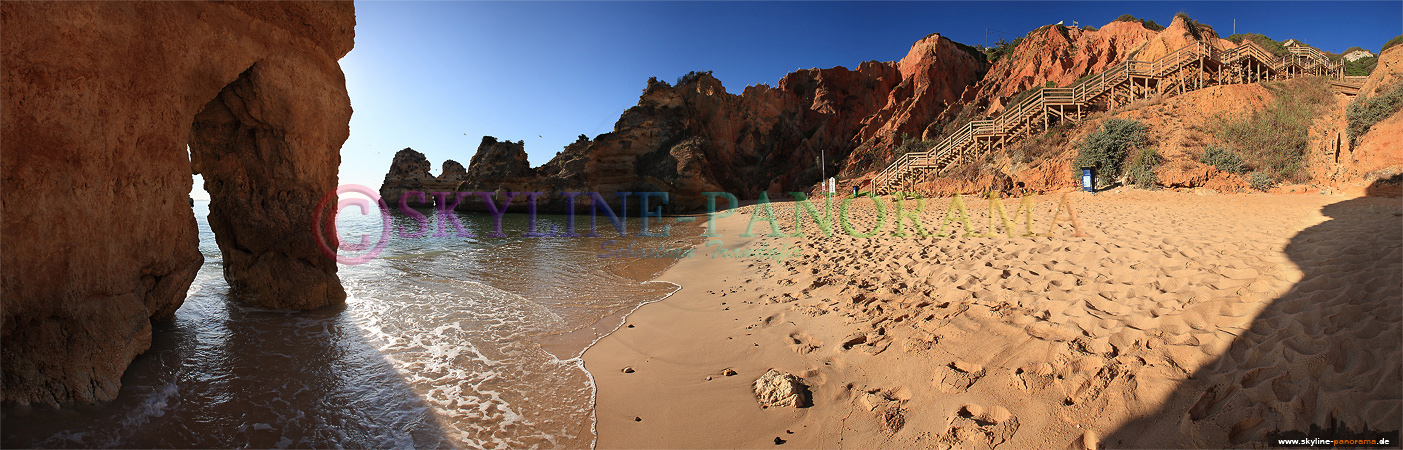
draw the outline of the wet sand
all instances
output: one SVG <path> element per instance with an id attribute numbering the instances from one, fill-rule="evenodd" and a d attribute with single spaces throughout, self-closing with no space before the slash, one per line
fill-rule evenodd
<path id="1" fill-rule="evenodd" d="M 798 247 L 797 259 L 711 257 L 717 248 L 705 246 L 658 277 L 682 286 L 675 295 L 632 312 L 622 327 L 584 353 L 585 364 L 597 383 L 598 448 L 842 447 L 1040 448 L 1261 446 L 1277 432 L 1335 427 L 1309 437 L 1398 430 L 1403 404 L 1400 345 L 1403 340 L 1403 213 L 1397 198 L 1351 198 L 1317 195 L 1209 194 L 1133 191 L 1067 195 L 1087 236 L 1078 238 L 1069 221 L 1052 222 L 1058 196 L 1035 197 L 1034 231 L 1050 237 L 1005 236 L 1000 222 L 996 237 L 892 237 L 892 202 L 885 198 L 887 226 L 877 238 L 821 237 L 812 221 L 803 225 L 809 237 L 766 237 L 765 219 L 755 222 L 756 237 L 741 238 L 754 206 L 717 222 L 722 248 Z M 771 367 L 800 377 L 813 397 L 804 407 L 761 408 L 750 384 Z M 974 235 L 988 231 L 989 208 L 986 200 L 965 198 Z M 950 199 L 930 199 L 921 220 L 932 233 L 942 224 Z M 853 202 L 853 225 L 863 231 L 874 223 L 872 202 Z M 792 231 L 793 204 L 775 204 L 780 227 Z M 1024 234 L 1024 218 L 1018 217 L 1015 235 Z M 1018 201 L 1004 201 L 1011 214 Z"/>

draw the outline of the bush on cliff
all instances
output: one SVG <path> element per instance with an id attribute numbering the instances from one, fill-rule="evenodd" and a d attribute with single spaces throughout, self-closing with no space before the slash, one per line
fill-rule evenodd
<path id="1" fill-rule="evenodd" d="M 1248 184 L 1254 189 L 1265 191 L 1271 188 L 1276 183 L 1270 176 L 1263 172 L 1257 171 L 1258 172 L 1253 172 L 1248 175 Z"/>
<path id="2" fill-rule="evenodd" d="M 1208 146 L 1199 158 L 1200 162 L 1211 165 L 1223 172 L 1234 173 L 1242 173 L 1245 168 L 1244 164 L 1240 156 L 1236 153 L 1223 147 L 1214 145 L 1215 146 Z"/>
<path id="3" fill-rule="evenodd" d="M 1126 174 L 1130 182 L 1138 187 L 1147 189 L 1156 187 L 1157 179 L 1155 170 L 1163 159 L 1154 148 L 1148 147 L 1138 150 L 1126 171 Z"/>
<path id="4" fill-rule="evenodd" d="M 895 153 L 898 157 L 904 154 L 914 152 L 923 152 L 928 150 L 939 142 L 936 140 L 927 141 L 911 137 L 909 134 L 903 133 L 902 138 L 902 142 L 898 146 Z"/>
<path id="5" fill-rule="evenodd" d="M 1368 97 L 1361 95 L 1351 102 L 1347 109 L 1348 132 L 1351 148 L 1356 144 L 1358 139 L 1370 130 L 1372 126 L 1403 109 L 1403 82 L 1394 86 L 1383 94 Z"/>
<path id="6" fill-rule="evenodd" d="M 1304 170 L 1305 156 L 1308 147 L 1310 126 L 1329 101 L 1333 99 L 1328 83 L 1322 77 L 1301 77 L 1285 81 L 1268 83 L 1264 85 L 1277 99 L 1266 108 L 1247 116 L 1233 116 L 1223 117 L 1213 132 L 1220 142 L 1243 157 L 1246 163 L 1258 171 L 1264 172 L 1274 180 L 1302 181 L 1306 175 Z"/>
<path id="7" fill-rule="evenodd" d="M 1399 35 L 1392 38 L 1383 45 L 1379 53 L 1381 55 L 1385 51 L 1392 47 L 1403 43 L 1403 35 Z"/>
<path id="8" fill-rule="evenodd" d="M 994 46 L 985 49 L 985 53 L 987 60 L 991 63 L 1012 54 L 1013 50 L 1025 39 L 1021 36 L 1016 38 L 1012 41 L 1008 41 L 1001 39 L 994 44 Z"/>
<path id="9" fill-rule="evenodd" d="M 1130 147 L 1144 147 L 1148 142 L 1145 135 L 1147 127 L 1138 121 L 1115 118 L 1105 120 L 1096 131 L 1091 133 L 1078 145 L 1080 151 L 1072 163 L 1075 173 L 1080 174 L 1081 167 L 1094 167 L 1099 179 L 1098 188 L 1110 185 L 1106 180 L 1118 179 L 1122 173 L 1122 165 Z"/>
<path id="10" fill-rule="evenodd" d="M 675 85 L 680 86 L 690 83 L 697 80 L 703 76 L 712 76 L 713 72 L 709 70 L 707 71 L 691 71 L 677 79 Z"/>
<path id="11" fill-rule="evenodd" d="M 1114 21 L 1119 22 L 1137 22 L 1142 24 L 1147 29 L 1154 31 L 1160 31 L 1165 28 L 1152 20 L 1147 20 L 1141 19 L 1129 14 L 1123 14 Z"/>

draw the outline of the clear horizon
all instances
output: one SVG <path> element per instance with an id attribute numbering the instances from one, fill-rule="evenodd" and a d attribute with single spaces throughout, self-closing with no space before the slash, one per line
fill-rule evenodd
<path id="1" fill-rule="evenodd" d="M 1100 27 L 1126 13 L 1167 26 L 1180 10 L 1224 36 L 1237 32 L 1262 34 L 1278 40 L 1297 39 L 1335 54 L 1355 45 L 1376 53 L 1386 40 L 1403 33 L 1403 2 L 1288 2 L 1289 10 L 1269 2 L 467 2 L 357 2 L 356 47 L 341 60 L 353 109 L 349 138 L 343 146 L 339 182 L 378 188 L 396 151 L 409 147 L 426 154 L 437 175 L 444 160 L 452 159 L 468 166 L 483 136 L 524 142 L 531 166 L 540 166 L 582 134 L 591 138 L 610 131 L 621 113 L 635 104 L 649 76 L 670 82 L 690 71 L 711 70 L 731 94 L 750 85 L 775 84 L 785 75 L 799 69 L 855 66 L 864 61 L 899 61 L 912 43 L 933 32 L 972 46 L 1017 37 L 1041 26 L 1061 22 Z M 193 197 L 208 199 L 197 176 Z"/>

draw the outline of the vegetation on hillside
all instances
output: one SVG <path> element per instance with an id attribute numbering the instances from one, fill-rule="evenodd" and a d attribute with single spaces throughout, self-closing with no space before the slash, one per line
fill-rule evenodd
<path id="1" fill-rule="evenodd" d="M 1004 57 L 1011 55 L 1014 49 L 1024 40 L 1024 36 L 1020 36 L 1011 41 L 1001 39 L 995 43 L 992 47 L 985 48 L 984 52 L 990 64 Z"/>
<path id="2" fill-rule="evenodd" d="M 1222 117 L 1213 133 L 1229 149 L 1242 156 L 1246 166 L 1260 173 L 1273 183 L 1280 181 L 1303 181 L 1306 175 L 1304 170 L 1305 156 L 1308 146 L 1310 125 L 1332 98 L 1328 83 L 1322 77 L 1302 77 L 1289 80 L 1263 84 L 1275 97 L 1275 101 L 1265 109 L 1255 112 L 1249 116 L 1234 116 Z"/>
<path id="3" fill-rule="evenodd" d="M 1366 76 L 1372 73 L 1378 63 L 1378 58 L 1376 57 L 1367 57 L 1358 59 L 1354 61 L 1344 61 L 1345 76 Z"/>
<path id="4" fill-rule="evenodd" d="M 1129 165 L 1126 169 L 1126 175 L 1130 182 L 1138 187 L 1147 189 L 1156 187 L 1157 179 L 1155 170 L 1163 159 L 1153 147 L 1146 147 L 1137 151 Z"/>
<path id="5" fill-rule="evenodd" d="M 1145 147 L 1148 142 L 1145 132 L 1147 127 L 1139 121 L 1116 118 L 1110 118 L 1103 122 L 1097 130 L 1089 134 L 1078 146 L 1079 153 L 1073 161 L 1073 170 L 1079 174 L 1082 167 L 1093 167 L 1098 176 L 1097 189 L 1108 186 L 1111 180 L 1117 179 L 1122 175 L 1128 149 Z"/>
<path id="6" fill-rule="evenodd" d="M 1396 113 L 1403 108 L 1403 83 L 1398 83 L 1384 93 L 1373 96 L 1359 95 L 1348 107 L 1346 113 L 1348 124 L 1348 134 L 1351 147 L 1355 145 L 1358 139 L 1370 130 L 1375 124 Z"/>
<path id="7" fill-rule="evenodd" d="M 1239 33 L 1230 35 L 1226 39 L 1237 44 L 1242 44 L 1244 40 L 1250 41 L 1257 44 L 1273 54 L 1280 56 L 1290 54 L 1284 45 L 1280 42 L 1263 35 L 1255 33 Z"/>
<path id="8" fill-rule="evenodd" d="M 1240 156 L 1233 151 L 1220 146 L 1212 145 L 1206 148 L 1199 158 L 1200 162 L 1211 165 L 1223 172 L 1242 174 L 1245 168 L 1245 165 Z"/>
<path id="9" fill-rule="evenodd" d="M 1186 12 L 1180 11 L 1173 16 L 1178 19 L 1182 19 L 1185 23 L 1189 32 L 1194 39 L 1201 40 L 1204 33 L 1213 31 L 1212 27 L 1198 22 L 1190 17 Z"/>
<path id="10" fill-rule="evenodd" d="M 1363 48 L 1357 46 L 1346 48 L 1343 52 L 1337 54 L 1335 53 L 1326 52 L 1328 59 L 1332 61 L 1337 61 L 1341 59 L 1346 55 L 1350 53 L 1355 51 L 1364 50 Z"/>
<path id="11" fill-rule="evenodd" d="M 931 140 L 927 141 L 911 137 L 908 133 L 903 133 L 901 144 L 897 146 L 894 154 L 898 157 L 907 153 L 916 152 L 923 152 L 928 150 L 938 143 L 938 140 Z"/>
<path id="12" fill-rule="evenodd" d="M 681 86 L 695 81 L 704 75 L 707 76 L 712 76 L 713 71 L 708 70 L 706 71 L 691 71 L 677 79 L 675 85 L 677 86 Z"/>
<path id="13" fill-rule="evenodd" d="M 1123 14 L 1114 21 L 1119 22 L 1137 22 L 1142 24 L 1147 29 L 1154 31 L 1161 31 L 1165 28 L 1152 20 L 1147 20 L 1141 19 L 1129 14 Z"/>
<path id="14" fill-rule="evenodd" d="M 1379 54 L 1382 54 L 1382 52 L 1387 50 L 1392 47 L 1403 43 L 1403 35 L 1399 35 L 1394 37 L 1385 43 L 1381 48 Z"/>

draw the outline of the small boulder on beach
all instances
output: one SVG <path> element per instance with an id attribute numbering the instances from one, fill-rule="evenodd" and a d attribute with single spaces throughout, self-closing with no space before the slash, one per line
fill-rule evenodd
<path id="1" fill-rule="evenodd" d="M 777 406 L 786 407 L 803 407 L 808 405 L 808 389 L 801 379 L 792 374 L 781 372 L 771 368 L 754 382 L 754 390 L 758 401 L 763 409 Z"/>

